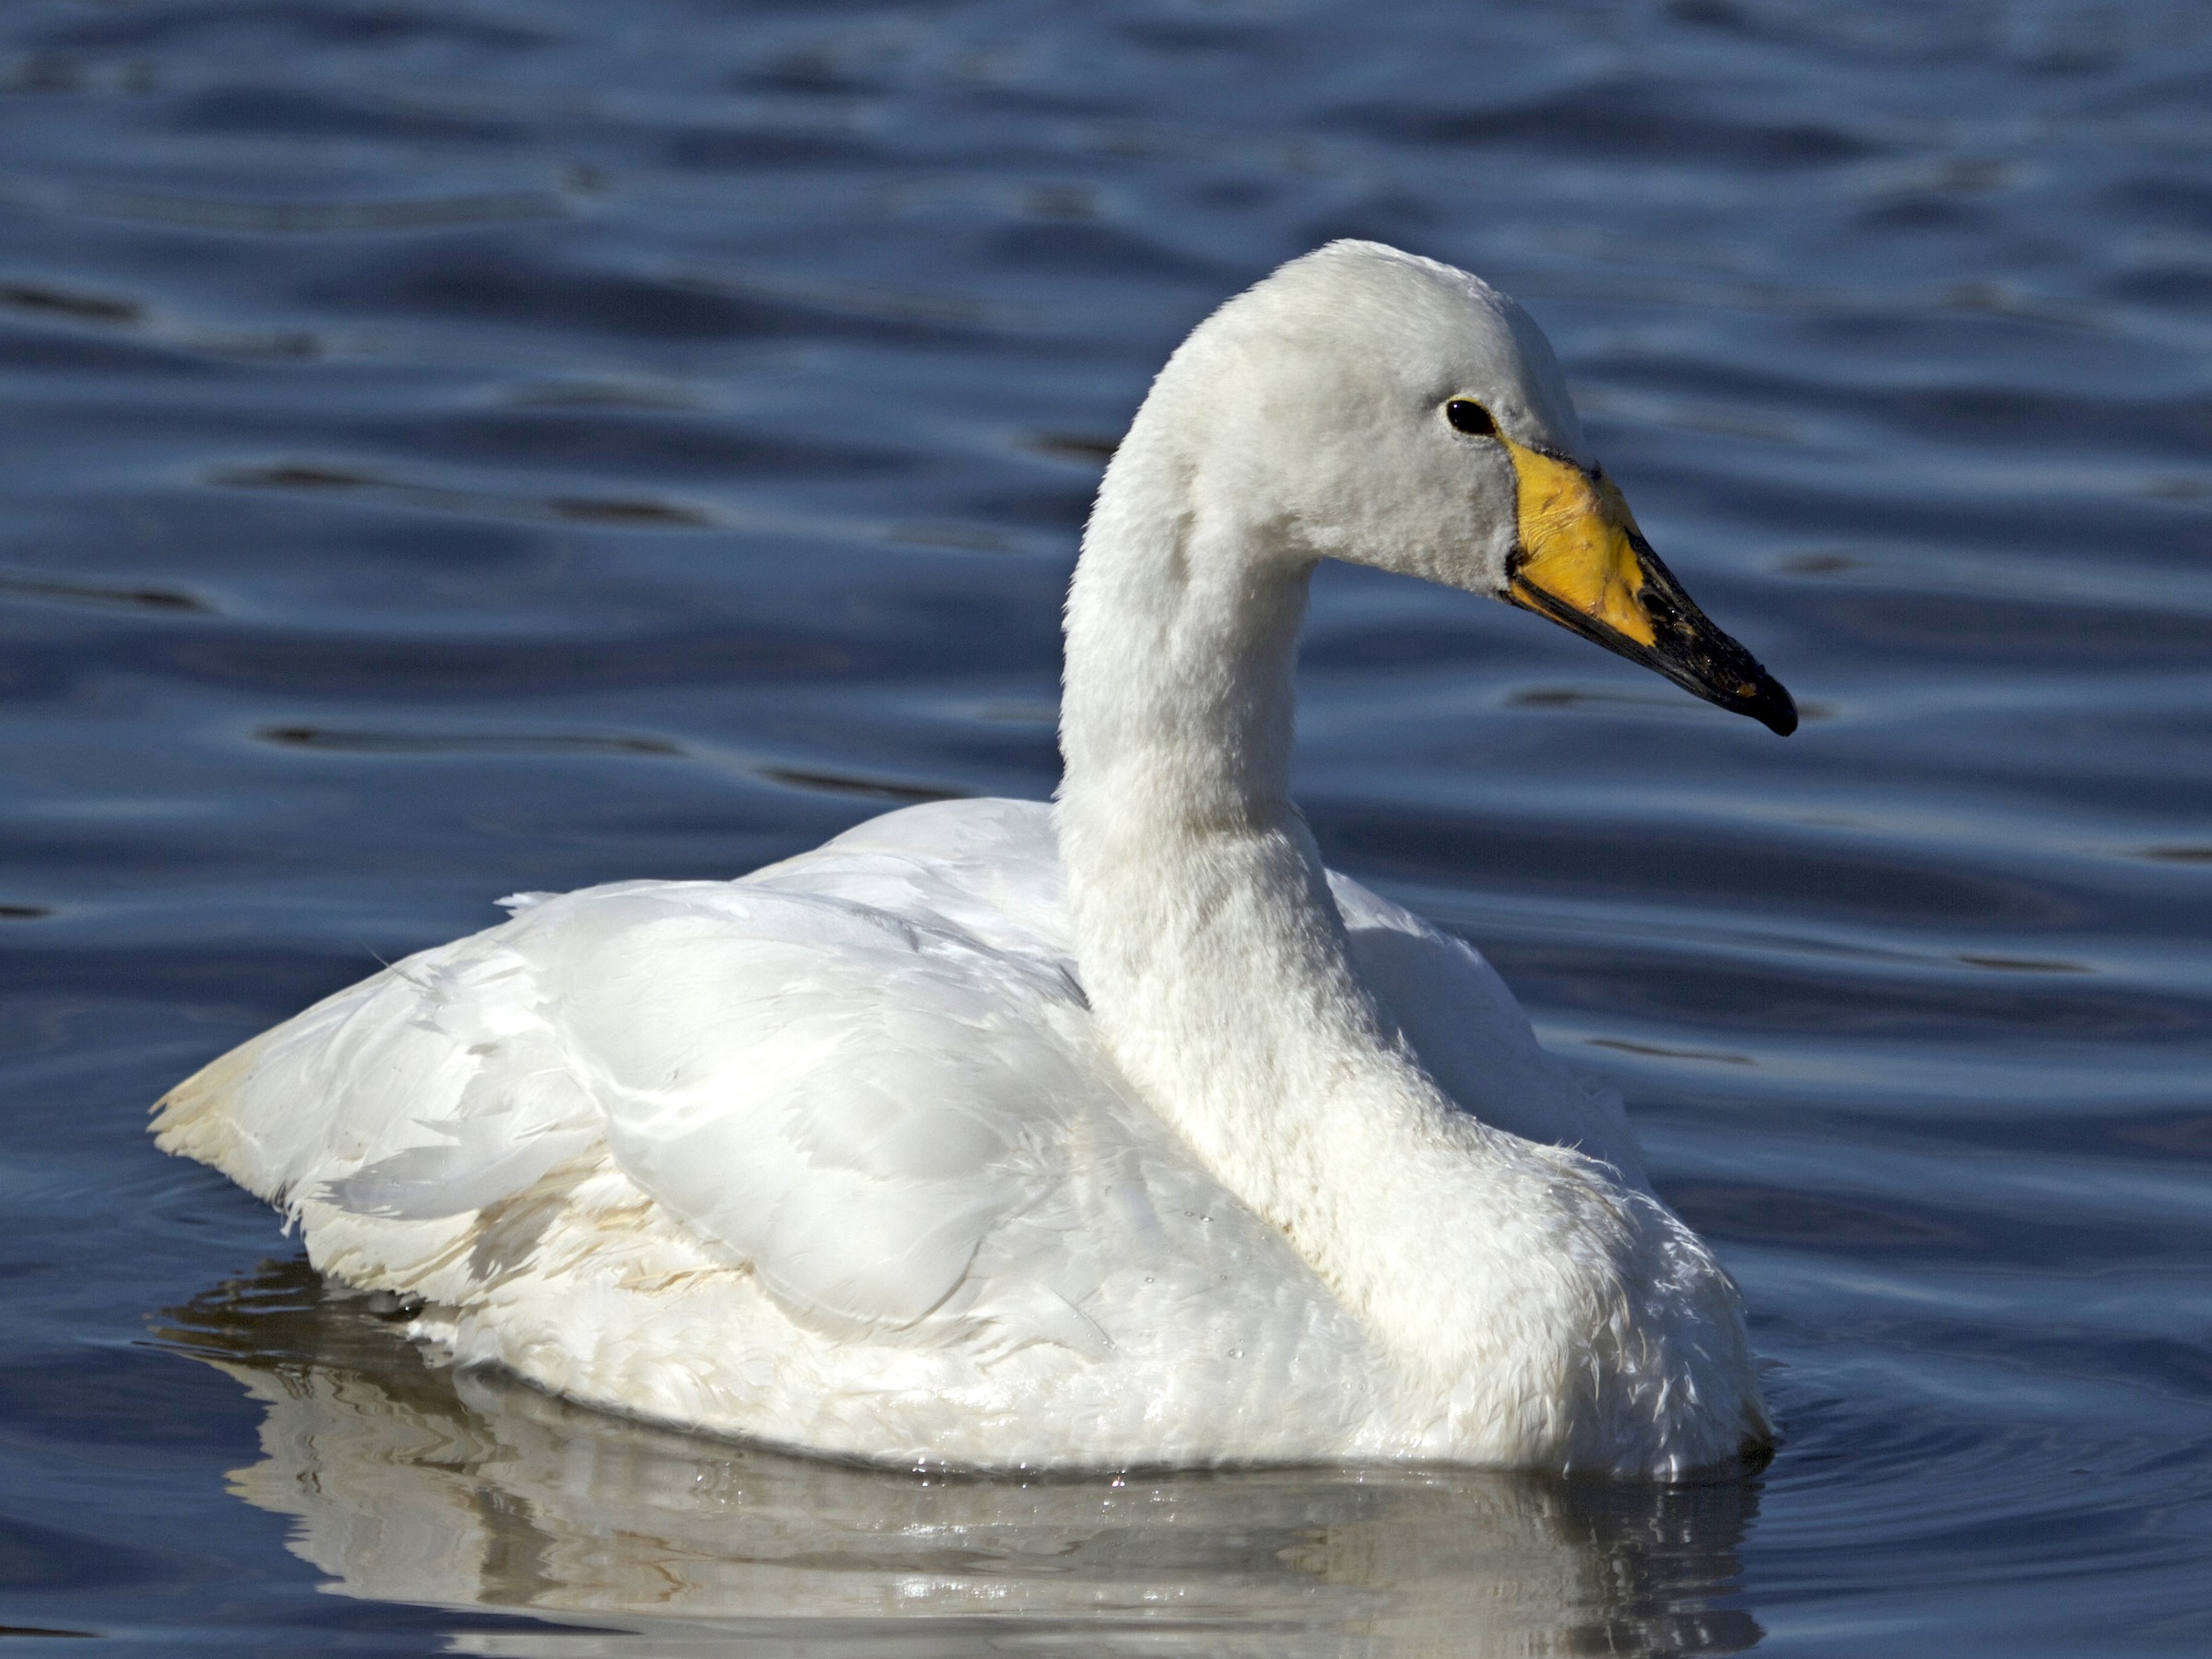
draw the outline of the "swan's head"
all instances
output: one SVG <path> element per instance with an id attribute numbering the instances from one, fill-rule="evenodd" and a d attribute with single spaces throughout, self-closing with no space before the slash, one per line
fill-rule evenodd
<path id="1" fill-rule="evenodd" d="M 1178 452 L 1199 518 L 1234 526 L 1240 545 L 1272 548 L 1287 559 L 1340 558 L 1490 595 L 1544 616 L 1668 677 L 1701 698 L 1789 734 L 1798 718 L 1791 697 L 1742 646 L 1710 621 L 1659 559 L 1587 446 L 1554 354 L 1534 322 L 1510 299 L 1461 270 L 1370 242 L 1339 241 L 1292 262 L 1213 313 L 1174 355 L 1140 418 Z"/>

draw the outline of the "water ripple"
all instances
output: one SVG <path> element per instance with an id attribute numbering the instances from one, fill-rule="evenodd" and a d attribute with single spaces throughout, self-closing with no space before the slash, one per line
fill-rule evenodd
<path id="1" fill-rule="evenodd" d="M 0 16 L 0 1633 L 288 1653 L 956 1652 L 2166 1653 L 2212 1645 L 2199 1580 L 2212 1536 L 2211 930 L 2212 591 L 2212 18 L 2178 0 L 1583 0 L 1546 7 L 1182 0 L 887 6 L 24 0 Z M 144 1145 L 145 1103 L 222 1047 L 409 949 L 490 922 L 496 895 L 638 876 L 729 877 L 900 802 L 1053 788 L 1058 602 L 1089 493 L 1163 353 L 1222 294 L 1329 235 L 1379 236 L 1471 265 L 1527 300 L 1558 345 L 1596 444 L 1683 581 L 1790 684 L 1807 718 L 1785 746 L 1504 609 L 1352 571 L 1324 571 L 1306 645 L 1300 791 L 1327 854 L 1481 945 L 1569 1063 L 1622 1089 L 1661 1185 L 1741 1279 L 1787 1439 L 1757 1481 L 1624 1490 L 1438 1471 L 1292 1472 L 1091 1487 L 914 1482 L 684 1441 L 423 1364 L 378 1308 L 328 1296 L 256 1204 Z"/>

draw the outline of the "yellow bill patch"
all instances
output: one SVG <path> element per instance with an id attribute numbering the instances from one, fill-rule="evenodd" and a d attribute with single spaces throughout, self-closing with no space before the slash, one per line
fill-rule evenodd
<path id="1" fill-rule="evenodd" d="M 1645 581 L 1631 536 L 1640 533 L 1619 491 L 1608 479 L 1594 477 L 1573 464 L 1504 440 L 1517 476 L 1519 537 L 1524 555 L 1513 575 L 1514 589 L 1530 588 L 1603 624 L 1641 645 L 1655 643 L 1655 629 L 1640 596 Z"/>

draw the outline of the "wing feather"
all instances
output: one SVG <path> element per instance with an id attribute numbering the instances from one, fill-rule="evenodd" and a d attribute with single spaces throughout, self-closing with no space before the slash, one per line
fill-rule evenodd
<path id="1" fill-rule="evenodd" d="M 842 1328 L 904 1328 L 929 1315 L 961 1284 L 984 1238 L 1048 1191 L 1057 1170 L 1055 1131 L 1094 1089 L 1076 1058 L 1077 1006 L 1056 970 L 839 898 L 736 885 L 697 893 L 677 888 L 549 902 L 529 914 L 518 942 L 526 954 L 544 947 L 539 976 L 568 1013 L 562 1035 L 604 1115 L 616 1162 L 654 1199 L 750 1265 L 788 1312 Z"/>
<path id="2" fill-rule="evenodd" d="M 202 1157 L 325 1234 L 404 1288 L 457 1259 L 453 1220 L 489 1214 L 580 1158 L 602 1157 L 719 1259 L 748 1269 L 790 1316 L 840 1333 L 907 1331 L 957 1300 L 968 1324 L 995 1321 L 1082 1347 L 1099 1336 L 1074 1305 L 1088 1290 L 1040 1207 L 1067 1176 L 1069 1121 L 1100 1102 L 1099 1058 L 1068 964 L 1043 932 L 1053 909 L 990 855 L 991 836 L 939 818 L 923 835 L 831 847 L 741 883 L 625 883 L 518 903 L 510 923 L 408 959 L 313 1007 L 171 1092 L 156 1129 L 168 1147 Z M 1001 816 L 1050 855 L 1047 809 L 1006 802 Z M 933 863 L 929 841 L 966 840 L 967 859 Z M 1017 899 L 1011 914 L 974 889 L 980 882 Z"/>

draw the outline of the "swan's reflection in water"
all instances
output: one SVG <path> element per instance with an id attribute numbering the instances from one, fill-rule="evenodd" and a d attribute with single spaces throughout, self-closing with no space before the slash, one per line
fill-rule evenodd
<path id="1" fill-rule="evenodd" d="M 1754 1495 L 1743 1482 L 1673 1488 L 1624 1487 L 1453 1471 L 1283 1471 L 1039 1480 L 930 1478 L 829 1465 L 656 1430 L 569 1406 L 496 1375 L 433 1367 L 364 1300 L 330 1294 L 297 1263 L 229 1285 L 171 1314 L 166 1340 L 232 1374 L 265 1405 L 261 1461 L 232 1477 L 238 1497 L 297 1519 L 290 1547 L 353 1597 L 530 1615 L 566 1629 L 456 1632 L 451 1651 L 510 1655 L 793 1654 L 907 1659 L 1031 1649 L 1152 1655 L 1711 1653 L 1742 1651 L 1760 1634 L 1748 1615 L 1725 1605 Z"/>

